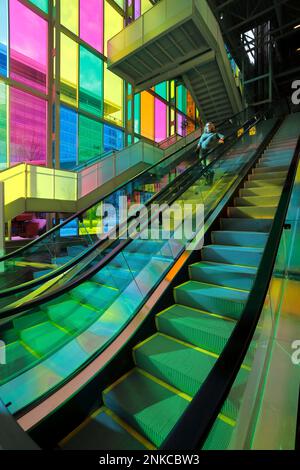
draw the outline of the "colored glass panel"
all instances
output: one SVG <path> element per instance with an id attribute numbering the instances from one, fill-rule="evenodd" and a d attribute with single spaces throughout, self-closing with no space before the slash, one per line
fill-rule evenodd
<path id="1" fill-rule="evenodd" d="M 77 105 L 78 87 L 78 45 L 71 39 L 62 33 L 61 36 L 61 75 L 60 79 L 61 83 L 61 100 L 65 102 L 75 106 Z"/>
<path id="2" fill-rule="evenodd" d="M 4 83 L 0 82 L 0 170 L 6 168 L 7 164 L 7 87 Z"/>
<path id="3" fill-rule="evenodd" d="M 16 164 L 22 162 L 27 162 L 38 165 L 46 165 L 46 151 L 47 147 L 46 140 L 47 118 L 47 105 L 46 101 L 23 92 L 12 87 L 10 90 L 10 160 L 11 164 Z"/>
<path id="4" fill-rule="evenodd" d="M 99 156 L 103 153 L 102 124 L 98 122 L 84 116 L 79 116 L 79 163 L 82 163 Z"/>
<path id="5" fill-rule="evenodd" d="M 8 9 L 7 0 L 0 0 L 0 75 L 7 76 L 8 72 L 8 60 L 7 56 L 8 54 L 7 48 L 8 44 Z"/>
<path id="6" fill-rule="evenodd" d="M 182 112 L 186 114 L 187 108 L 187 90 L 183 85 L 179 85 L 177 88 L 177 108 Z"/>
<path id="7" fill-rule="evenodd" d="M 46 13 L 48 13 L 48 0 L 30 0 L 30 3 L 34 4 L 36 6 Z"/>
<path id="8" fill-rule="evenodd" d="M 148 11 L 149 9 L 153 7 L 153 5 L 150 0 L 141 0 L 141 13 L 142 15 Z"/>
<path id="9" fill-rule="evenodd" d="M 84 47 L 80 45 L 80 70 L 79 93 L 79 108 L 101 117 L 103 116 L 103 61 L 98 57 Z"/>
<path id="10" fill-rule="evenodd" d="M 141 96 L 140 94 L 136 94 L 134 97 L 134 132 L 138 134 L 140 134 L 141 130 L 141 124 L 140 120 L 141 114 Z"/>
<path id="11" fill-rule="evenodd" d="M 94 48 L 103 54 L 103 34 L 104 0 L 80 0 L 80 37 L 86 42 Z"/>
<path id="12" fill-rule="evenodd" d="M 61 24 L 63 25 L 75 34 L 78 35 L 78 0 L 60 0 L 60 4 Z"/>
<path id="13" fill-rule="evenodd" d="M 155 86 L 155 91 L 158 95 L 167 100 L 168 98 L 167 87 L 168 89 L 168 82 L 163 82 Z"/>
<path id="14" fill-rule="evenodd" d="M 120 130 L 108 125 L 104 125 L 104 152 L 106 152 L 112 150 L 119 150 L 123 148 L 124 146 L 124 133 Z"/>
<path id="15" fill-rule="evenodd" d="M 70 169 L 76 166 L 77 160 L 78 134 L 78 116 L 76 112 L 61 105 L 60 112 L 60 167 L 66 169 Z"/>
<path id="16" fill-rule="evenodd" d="M 106 0 L 105 5 L 105 13 L 104 36 L 104 53 L 107 57 L 107 41 L 118 33 L 123 29 L 123 16 L 121 16 Z"/>
<path id="17" fill-rule="evenodd" d="M 155 136 L 154 127 L 154 96 L 147 92 L 142 92 L 141 95 L 141 134 L 145 137 L 153 141 Z"/>
<path id="18" fill-rule="evenodd" d="M 124 10 L 124 8 L 125 0 L 114 0 L 117 5 Z"/>
<path id="19" fill-rule="evenodd" d="M 188 123 L 186 118 L 182 114 L 178 112 L 177 115 L 177 134 L 181 136 L 186 136 L 187 134 L 187 127 Z"/>
<path id="20" fill-rule="evenodd" d="M 155 101 L 155 140 L 156 142 L 160 142 L 166 139 L 167 137 L 167 105 L 160 100 L 156 98 Z"/>
<path id="21" fill-rule="evenodd" d="M 47 22 L 17 0 L 10 0 L 10 74 L 12 78 L 35 88 L 46 93 L 47 81 L 47 70 L 48 56 L 47 37 L 48 27 Z"/>
<path id="22" fill-rule="evenodd" d="M 134 14 L 135 19 L 141 16 L 141 0 L 135 0 L 134 9 L 135 9 Z"/>
<path id="23" fill-rule="evenodd" d="M 124 89 L 124 83 L 122 79 L 107 69 L 107 65 L 104 63 L 104 115 L 105 119 L 112 121 L 118 125 L 123 125 Z"/>

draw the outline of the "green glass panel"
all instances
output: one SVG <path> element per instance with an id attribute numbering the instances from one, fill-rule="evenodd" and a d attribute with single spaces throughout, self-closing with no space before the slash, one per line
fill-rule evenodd
<path id="1" fill-rule="evenodd" d="M 30 3 L 34 4 L 36 6 L 46 13 L 48 13 L 48 0 L 30 0 Z"/>
<path id="2" fill-rule="evenodd" d="M 163 82 L 155 86 L 155 91 L 158 95 L 167 100 L 168 99 L 167 86 L 167 82 Z"/>
<path id="3" fill-rule="evenodd" d="M 79 163 L 85 162 L 95 157 L 100 156 L 103 151 L 103 128 L 102 124 L 98 122 L 84 116 L 79 116 Z"/>
<path id="4" fill-rule="evenodd" d="M 0 170 L 6 168 L 7 164 L 7 87 L 4 83 L 0 82 Z"/>
<path id="5" fill-rule="evenodd" d="M 140 134 L 141 124 L 140 115 L 141 117 L 141 98 L 140 94 L 136 94 L 134 98 L 134 132 Z"/>
<path id="6" fill-rule="evenodd" d="M 101 117 L 103 116 L 103 61 L 92 53 L 82 46 L 80 46 L 80 72 L 79 95 L 79 108 Z"/>
<path id="7" fill-rule="evenodd" d="M 187 108 L 187 90 L 183 85 L 179 85 L 177 88 L 177 108 L 182 112 L 186 114 Z"/>

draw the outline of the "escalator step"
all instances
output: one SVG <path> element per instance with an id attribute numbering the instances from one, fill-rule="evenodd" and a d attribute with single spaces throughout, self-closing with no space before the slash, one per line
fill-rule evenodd
<path id="1" fill-rule="evenodd" d="M 253 181 L 261 180 L 265 180 L 269 178 L 272 179 L 277 179 L 286 178 L 287 172 L 288 171 L 271 171 L 271 169 L 270 168 L 269 172 L 258 173 L 250 174 L 248 176 L 248 180 Z"/>
<path id="2" fill-rule="evenodd" d="M 265 218 L 273 219 L 275 215 L 277 208 L 278 207 L 274 207 L 264 206 L 263 207 L 257 206 L 239 206 L 235 207 L 229 207 L 228 210 L 228 216 L 231 218 L 258 218 L 267 219 Z"/>
<path id="3" fill-rule="evenodd" d="M 96 311 L 86 307 L 71 299 L 64 302 L 60 302 L 47 308 L 48 315 L 51 321 L 59 325 L 73 334 L 87 328 L 92 323 L 98 319 L 99 315 Z"/>
<path id="4" fill-rule="evenodd" d="M 210 284 L 215 284 L 220 286 L 234 288 L 244 290 L 249 290 L 252 288 L 258 268 L 249 266 L 242 266 L 231 264 L 208 262 L 202 261 L 189 266 L 190 278 L 193 280 Z"/>
<path id="5" fill-rule="evenodd" d="M 253 180 L 245 181 L 245 188 L 259 187 L 270 186 L 279 187 L 283 187 L 283 186 L 285 182 L 285 178 L 274 178 L 269 180 L 263 179 Z"/>
<path id="6" fill-rule="evenodd" d="M 273 174 L 278 174 L 276 173 L 284 172 L 286 175 L 288 170 L 288 165 L 273 165 L 275 166 L 271 168 L 263 166 L 258 165 L 257 167 L 253 169 L 253 174 L 259 175 L 260 174 L 266 174 L 271 171 L 272 171 Z"/>
<path id="7" fill-rule="evenodd" d="M 104 407 L 94 413 L 59 444 L 63 450 L 139 450 L 151 449 L 151 444 L 146 442 L 145 439 L 132 429 L 129 430 L 129 426 L 124 423 L 109 410 Z"/>
<path id="8" fill-rule="evenodd" d="M 188 281 L 174 289 L 174 294 L 175 302 L 179 304 L 221 315 L 235 319 L 239 318 L 248 298 L 248 292 L 245 291 L 222 287 L 216 285 L 203 283 L 195 281 Z"/>
<path id="9" fill-rule="evenodd" d="M 212 314 L 182 305 L 175 304 L 163 311 L 156 316 L 156 323 L 158 331 L 174 337 L 217 354 L 221 353 L 236 324 L 232 319 Z"/>
<path id="10" fill-rule="evenodd" d="M 249 206 L 270 207 L 277 207 L 279 202 L 280 197 L 278 196 L 248 196 L 244 197 L 236 197 L 234 200 L 234 205 L 239 207 L 244 206 Z"/>
<path id="11" fill-rule="evenodd" d="M 268 233 L 271 229 L 272 223 L 273 222 L 271 219 L 267 219 L 235 218 L 220 218 L 220 226 L 222 230 L 235 231 L 252 231 Z"/>
<path id="12" fill-rule="evenodd" d="M 5 382 L 11 379 L 22 370 L 28 367 L 33 365 L 38 359 L 28 350 L 22 342 L 18 341 L 6 344 L 5 349 L 5 364 L 0 364 L 0 383 Z"/>
<path id="13" fill-rule="evenodd" d="M 211 237 L 212 243 L 216 244 L 245 246 L 252 247 L 250 246 L 257 247 L 264 247 L 267 241 L 268 236 L 264 233 L 260 232 L 246 231 L 242 232 L 238 231 L 213 231 Z"/>
<path id="14" fill-rule="evenodd" d="M 87 281 L 70 291 L 70 295 L 75 299 L 80 302 L 101 310 L 108 306 L 119 294 L 119 291 L 115 288 L 104 286 L 91 281 Z"/>
<path id="15" fill-rule="evenodd" d="M 103 392 L 103 398 L 105 405 L 143 436 L 157 447 L 161 445 L 175 425 L 189 403 L 189 397 L 186 397 L 182 394 L 177 393 L 169 387 L 157 380 L 153 380 L 149 375 L 137 369 L 134 369 Z"/>
<path id="16" fill-rule="evenodd" d="M 193 397 L 200 388 L 215 364 L 218 357 L 214 354 L 187 343 L 183 343 L 175 338 L 158 333 L 138 345 L 133 349 L 134 359 L 138 368 L 148 373 L 152 376 L 175 388 L 181 392 Z M 242 395 L 239 392 L 248 377 L 248 371 L 241 369 L 233 387 L 231 391 L 230 397 L 225 403 L 223 409 L 223 413 L 231 419 L 236 419 L 239 402 Z"/>
<path id="17" fill-rule="evenodd" d="M 244 188 L 239 190 L 239 193 L 240 197 L 264 196 L 275 196 L 280 197 L 282 193 L 282 188 L 280 187 L 258 187 L 256 188 Z"/>
<path id="18" fill-rule="evenodd" d="M 48 321 L 30 328 L 28 328 L 20 332 L 20 336 L 23 342 L 31 348 L 35 352 L 41 356 L 45 356 L 56 349 L 64 345 L 68 340 L 72 339 L 72 336 L 65 331 L 54 324 L 52 322 Z"/>
<path id="19" fill-rule="evenodd" d="M 234 430 L 235 431 L 236 427 L 234 423 L 231 423 L 227 420 L 217 419 L 207 438 L 202 450 L 212 450 L 216 451 L 221 450 L 229 450 L 229 445 L 231 441 Z"/>
<path id="20" fill-rule="evenodd" d="M 237 265 L 250 266 L 258 266 L 262 256 L 263 249 L 259 247 L 233 246 L 222 245 L 212 244 L 203 247 L 201 255 L 203 261 L 210 261 L 218 263 L 233 264 Z"/>

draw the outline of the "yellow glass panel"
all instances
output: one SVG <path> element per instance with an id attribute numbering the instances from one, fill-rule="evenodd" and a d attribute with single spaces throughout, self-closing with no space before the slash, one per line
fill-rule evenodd
<path id="1" fill-rule="evenodd" d="M 61 0 L 61 24 L 63 25 L 75 34 L 78 35 L 78 0 Z"/>
<path id="2" fill-rule="evenodd" d="M 153 4 L 149 1 L 151 0 L 141 0 L 141 14 L 143 14 L 151 8 L 153 7 Z"/>
<path id="3" fill-rule="evenodd" d="M 141 135 L 151 140 L 154 140 L 154 131 L 155 133 L 154 124 L 154 96 L 145 91 L 141 93 Z"/>
<path id="4" fill-rule="evenodd" d="M 106 0 L 105 5 L 105 12 L 104 35 L 104 53 L 106 57 L 107 55 L 107 41 L 118 33 L 123 29 L 123 18 Z"/>
<path id="5" fill-rule="evenodd" d="M 61 78 L 61 100 L 72 105 L 77 106 L 78 98 L 78 44 L 72 40 L 62 33 L 61 34 Z"/>
<path id="6" fill-rule="evenodd" d="M 123 119 L 124 87 L 124 83 L 122 79 L 107 69 L 107 65 L 104 63 L 104 118 L 108 120 L 113 122 L 118 125 L 123 125 Z"/>

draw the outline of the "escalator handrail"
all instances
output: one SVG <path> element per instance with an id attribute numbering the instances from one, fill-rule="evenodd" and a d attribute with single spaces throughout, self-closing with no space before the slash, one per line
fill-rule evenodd
<path id="1" fill-rule="evenodd" d="M 60 267 L 40 277 L 35 279 L 6 289 L 0 290 L 0 298 L 7 297 L 33 288 L 38 286 L 43 283 L 49 281 L 54 278 L 62 274 L 70 269 L 89 255 L 103 243 L 109 238 L 110 232 L 108 232 L 105 237 L 96 242 L 81 253 L 77 256 Z M 157 198 L 161 196 L 162 192 L 168 190 L 168 188 L 176 182 L 178 178 L 185 177 L 187 171 L 189 172 L 198 165 L 198 161 L 197 161 L 183 173 L 179 175 L 171 182 L 166 185 L 161 191 L 150 198 L 144 205 L 147 206 L 154 202 Z M 227 141 L 234 136 L 236 132 L 234 132 L 225 138 L 225 141 Z M 217 146 L 211 150 L 208 154 L 209 155 L 213 153 L 219 147 Z M 120 226 L 116 226 L 111 230 L 114 231 L 119 230 Z M 129 222 L 135 217 L 130 217 L 125 223 Z M 215 163 L 219 157 L 212 162 Z M 247 126 L 248 121 L 243 125 Z M 223 149 L 226 151 L 228 148 Z M 252 122 L 252 119 L 248 120 Z"/>
<path id="2" fill-rule="evenodd" d="M 134 239 L 128 238 L 123 241 L 94 266 L 70 282 L 62 286 L 58 287 L 55 291 L 42 295 L 37 298 L 32 299 L 19 306 L 5 308 L 0 311 L 0 319 L 4 319 L 20 313 L 47 302 L 53 299 L 59 295 L 61 295 L 76 287 L 90 278 L 97 272 L 104 267 Z M 158 194 L 160 196 L 168 190 L 176 181 L 180 184 L 181 177 L 185 177 L 187 180 L 187 186 L 190 186 L 191 182 L 191 178 L 186 178 L 187 174 L 195 174 L 195 167 L 202 163 L 198 161 L 186 171 L 171 182 Z M 197 179 L 201 178 L 227 151 L 229 147 L 225 147 L 221 153 L 208 165 L 197 174 Z M 96 250 L 102 243 L 106 242 L 109 237 L 109 232 L 106 238 L 99 240 L 91 247 L 87 255 L 86 252 L 82 255 L 82 259 L 88 256 L 92 252 Z M 260 122 L 261 118 L 260 116 L 252 123 L 248 124 L 247 131 Z M 57 276 L 57 271 L 56 269 L 55 274 L 51 273 L 48 275 L 49 279 Z M 45 278 L 40 281 L 41 278 L 29 282 L 33 283 L 44 282 Z M 241 136 L 236 138 L 236 142 L 242 138 Z M 147 223 L 149 225 L 151 220 L 149 217 Z M 177 199 L 179 194 L 177 193 L 174 199 Z M 233 132 L 228 138 L 232 137 L 234 134 Z M 211 153 L 217 149 L 212 149 Z M 113 240 L 112 243 L 113 244 L 117 240 Z M 182 193 L 187 189 L 185 189 L 180 192 Z"/>
<path id="3" fill-rule="evenodd" d="M 247 353 L 261 314 L 266 298 L 276 259 L 290 201 L 299 160 L 300 142 L 299 137 L 289 169 L 265 249 L 260 263 L 255 281 L 240 319 L 226 345 L 207 378 L 172 431 L 163 444 L 160 449 L 165 450 L 174 450 L 179 448 L 183 450 L 192 450 L 202 448 L 228 396 Z"/>
<path id="4" fill-rule="evenodd" d="M 53 232 L 58 231 L 67 224 L 73 220 L 79 217 L 94 206 L 118 191 L 125 187 L 129 184 L 141 177 L 145 174 L 151 171 L 169 159 L 174 158 L 174 154 L 175 155 L 183 150 L 182 148 L 176 150 L 171 154 L 166 156 L 158 162 L 141 171 L 141 172 L 134 176 L 124 183 L 122 183 L 113 190 L 109 192 L 105 195 L 101 197 L 98 201 L 92 203 L 88 206 L 72 215 L 59 224 L 52 228 L 44 234 L 43 234 L 36 239 L 22 247 L 4 256 L 0 257 L 0 262 L 5 261 L 9 259 L 20 255 L 24 251 L 31 247 L 53 233 Z M 199 136 L 187 144 L 190 146 L 194 143 L 199 140 Z M 247 122 L 251 120 L 249 119 Z"/>

